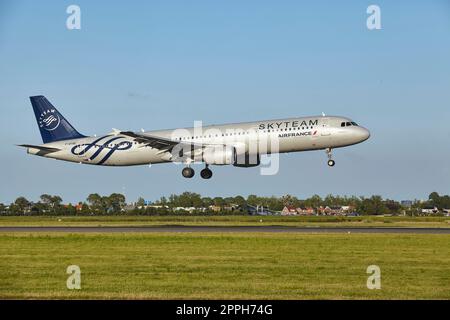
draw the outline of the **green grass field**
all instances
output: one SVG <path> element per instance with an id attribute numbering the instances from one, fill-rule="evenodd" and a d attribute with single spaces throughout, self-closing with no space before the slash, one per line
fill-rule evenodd
<path id="1" fill-rule="evenodd" d="M 450 299 L 450 237 L 446 235 L 378 234 L 309 234 L 248 233 L 226 234 L 212 233 L 204 234 L 194 233 L 126 234 L 0 233 L 0 298 L 33 298 L 58 299 L 62 298 L 155 299 L 365 299 Z M 82 290 L 67 290 L 66 285 L 66 268 L 70 265 L 77 265 L 81 268 Z M 373 263 L 381 268 L 381 290 L 369 290 L 366 286 L 367 277 L 366 268 Z"/>
<path id="2" fill-rule="evenodd" d="M 411 217 L 405 216 L 386 217 L 370 216 L 351 217 L 333 216 L 227 216 L 221 215 L 199 216 L 179 215 L 177 216 L 55 216 L 5 216 L 0 217 L 0 226 L 147 226 L 170 225 L 197 225 L 232 226 L 267 225 L 304 226 L 322 226 L 333 227 L 331 226 L 378 227 L 382 226 L 389 227 L 429 227 L 450 228 L 450 217 Z"/>

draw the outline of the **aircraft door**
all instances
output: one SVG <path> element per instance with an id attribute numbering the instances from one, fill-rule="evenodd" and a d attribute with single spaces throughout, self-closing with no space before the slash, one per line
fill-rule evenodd
<path id="1" fill-rule="evenodd" d="M 324 118 L 322 119 L 321 120 L 321 136 L 327 136 L 331 135 L 331 133 L 329 124 L 329 120 L 328 118 Z"/>

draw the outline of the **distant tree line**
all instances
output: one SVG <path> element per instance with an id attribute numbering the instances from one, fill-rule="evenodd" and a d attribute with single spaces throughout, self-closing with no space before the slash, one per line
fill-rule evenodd
<path id="1" fill-rule="evenodd" d="M 442 208 L 450 209 L 450 196 L 448 195 L 441 196 L 436 192 L 432 192 L 429 196 L 428 205 L 433 206 L 439 209 L 444 209 Z"/>
<path id="2" fill-rule="evenodd" d="M 61 196 L 55 196 L 44 194 L 40 196 L 40 201 L 36 202 L 32 202 L 28 200 L 23 196 L 19 197 L 12 203 L 8 206 L 0 203 L 0 214 L 5 215 L 93 215 L 118 214 L 122 212 L 126 204 L 124 195 L 116 193 L 114 193 L 108 196 L 101 196 L 97 194 L 90 194 L 86 200 L 86 202 L 80 202 L 74 205 L 72 204 L 63 204 Z"/>
<path id="3" fill-rule="evenodd" d="M 435 207 L 439 209 L 450 208 L 450 195 L 441 196 L 436 192 L 431 193 L 426 201 L 414 201 L 407 206 L 402 206 L 400 202 L 388 199 L 384 199 L 380 196 L 376 195 L 370 197 L 342 196 L 329 195 L 323 198 L 318 195 L 305 199 L 300 199 L 292 195 L 263 197 L 255 195 L 250 195 L 246 198 L 241 196 L 229 197 L 203 197 L 199 194 L 191 192 L 185 192 L 179 195 L 173 194 L 168 197 L 162 197 L 150 204 L 140 197 L 135 203 L 127 205 L 125 195 L 118 193 L 113 193 L 108 196 L 102 196 L 96 193 L 89 195 L 84 202 L 80 202 L 76 204 L 63 204 L 62 198 L 56 195 L 42 194 L 38 202 L 32 202 L 21 196 L 9 205 L 0 204 L 0 215 L 113 215 L 117 214 L 138 215 L 155 215 L 184 214 L 183 209 L 189 210 L 188 214 L 248 214 L 247 206 L 263 206 L 273 211 L 281 211 L 285 206 L 317 209 L 321 207 L 350 206 L 357 212 L 364 215 L 396 214 L 420 215 L 422 207 Z"/>

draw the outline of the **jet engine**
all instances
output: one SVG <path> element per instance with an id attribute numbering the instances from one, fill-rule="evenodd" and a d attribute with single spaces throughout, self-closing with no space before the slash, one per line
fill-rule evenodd
<path id="1" fill-rule="evenodd" d="M 235 155 L 235 151 L 234 147 L 230 146 L 225 146 L 222 145 L 218 146 L 214 146 L 208 147 L 204 149 L 202 157 L 203 157 L 203 161 L 207 164 L 216 165 L 228 165 L 234 163 Z"/>
<path id="2" fill-rule="evenodd" d="M 260 158 L 259 154 L 255 154 L 243 153 L 244 154 L 239 154 L 235 157 L 233 165 L 237 167 L 255 167 L 259 165 L 260 163 Z"/>
<path id="3" fill-rule="evenodd" d="M 216 146 L 205 148 L 203 154 L 203 160 L 206 164 L 217 165 L 227 165 L 231 164 L 237 167 L 254 167 L 260 165 L 260 159 L 259 154 L 250 154 L 245 152 L 241 153 L 237 152 L 235 147 L 229 146 Z"/>

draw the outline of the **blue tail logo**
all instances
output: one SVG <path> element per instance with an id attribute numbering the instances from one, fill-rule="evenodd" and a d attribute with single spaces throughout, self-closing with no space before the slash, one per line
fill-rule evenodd
<path id="1" fill-rule="evenodd" d="M 30 98 L 43 141 L 44 143 L 48 143 L 63 140 L 82 138 L 86 136 L 79 133 L 58 111 L 44 96 L 32 96 Z"/>
<path id="2" fill-rule="evenodd" d="M 61 120 L 55 109 L 51 109 L 51 110 L 44 111 L 40 116 L 39 121 L 39 127 L 45 129 L 43 130 L 52 131 L 58 128 L 60 124 Z"/>

